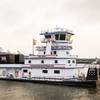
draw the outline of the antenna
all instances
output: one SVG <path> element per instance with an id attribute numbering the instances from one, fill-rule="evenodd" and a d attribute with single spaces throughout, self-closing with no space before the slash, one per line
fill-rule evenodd
<path id="1" fill-rule="evenodd" d="M 18 49 L 17 52 L 18 54 L 22 54 L 21 53 Z"/>
<path id="2" fill-rule="evenodd" d="M 7 53 L 11 53 L 10 50 L 7 50 Z"/>
<path id="3" fill-rule="evenodd" d="M 3 52 L 3 48 L 1 46 L 0 48 L 0 52 Z"/>

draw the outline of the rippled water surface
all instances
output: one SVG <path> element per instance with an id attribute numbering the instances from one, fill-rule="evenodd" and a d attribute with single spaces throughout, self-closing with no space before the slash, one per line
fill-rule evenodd
<path id="1" fill-rule="evenodd" d="M 100 100 L 100 90 L 99 90 L 92 88 L 78 88 L 74 87 L 62 86 L 49 85 L 41 84 L 28 83 L 14 82 L 4 81 L 0 81 L 0 100 Z"/>

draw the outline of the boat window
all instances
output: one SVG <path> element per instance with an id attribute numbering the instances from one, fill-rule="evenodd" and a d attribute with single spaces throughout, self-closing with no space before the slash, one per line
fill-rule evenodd
<path id="1" fill-rule="evenodd" d="M 66 52 L 66 54 L 69 54 L 69 52 Z"/>
<path id="2" fill-rule="evenodd" d="M 66 35 L 64 34 L 60 34 L 60 40 L 65 40 Z"/>
<path id="3" fill-rule="evenodd" d="M 42 70 L 42 73 L 48 73 L 48 70 Z"/>
<path id="4" fill-rule="evenodd" d="M 46 35 L 45 38 L 47 38 L 47 39 L 52 37 L 50 36 L 52 35 Z"/>
<path id="5" fill-rule="evenodd" d="M 55 40 L 59 40 L 59 34 L 56 34 L 55 36 Z"/>
<path id="6" fill-rule="evenodd" d="M 30 60 L 27 62 L 31 63 L 31 60 Z"/>
<path id="7" fill-rule="evenodd" d="M 75 60 L 72 60 L 72 63 L 75 63 Z"/>
<path id="8" fill-rule="evenodd" d="M 55 63 L 58 63 L 58 60 L 55 60 Z"/>
<path id="9" fill-rule="evenodd" d="M 56 74 L 60 74 L 60 70 L 54 70 L 55 75 Z"/>
<path id="10" fill-rule="evenodd" d="M 6 61 L 7 60 L 6 56 L 2 56 L 1 59 L 2 61 Z"/>
<path id="11" fill-rule="evenodd" d="M 15 77 L 18 77 L 19 73 L 19 71 L 17 70 L 15 70 Z"/>
<path id="12" fill-rule="evenodd" d="M 41 60 L 41 63 L 44 63 L 44 60 Z"/>
<path id="13" fill-rule="evenodd" d="M 6 76 L 6 71 L 2 71 L 2 75 L 5 76 Z"/>
<path id="14" fill-rule="evenodd" d="M 72 61 L 68 60 L 68 64 L 69 63 Z"/>
<path id="15" fill-rule="evenodd" d="M 56 54 L 56 51 L 54 51 L 54 54 Z"/>
<path id="16" fill-rule="evenodd" d="M 25 73 L 27 73 L 29 71 L 25 69 L 25 70 L 22 71 Z"/>

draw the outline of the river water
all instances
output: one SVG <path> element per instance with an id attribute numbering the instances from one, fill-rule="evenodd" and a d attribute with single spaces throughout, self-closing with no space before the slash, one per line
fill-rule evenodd
<path id="1" fill-rule="evenodd" d="M 0 100 L 100 100 L 100 90 L 98 90 L 94 88 L 83 88 L 77 87 L 79 88 L 73 87 L 64 86 L 50 85 L 42 84 L 26 83 L 16 82 L 4 81 L 0 81 Z"/>

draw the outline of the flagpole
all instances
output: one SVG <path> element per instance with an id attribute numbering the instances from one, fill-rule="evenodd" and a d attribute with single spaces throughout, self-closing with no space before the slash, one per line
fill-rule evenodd
<path id="1" fill-rule="evenodd" d="M 34 54 L 35 49 L 36 41 L 37 40 L 33 39 L 33 45 L 32 43 L 33 47 L 32 45 L 33 51 L 32 49 L 33 52 L 33 56 Z"/>

